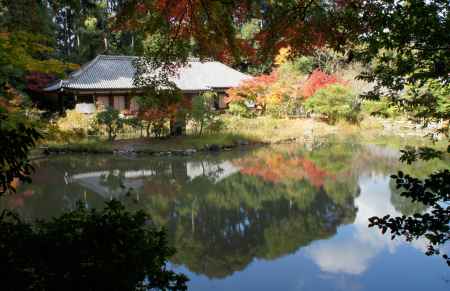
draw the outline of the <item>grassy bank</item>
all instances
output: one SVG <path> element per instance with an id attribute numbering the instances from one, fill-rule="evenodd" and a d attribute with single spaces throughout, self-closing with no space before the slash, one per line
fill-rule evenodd
<path id="1" fill-rule="evenodd" d="M 153 138 L 127 139 L 117 140 L 112 142 L 100 139 L 85 140 L 69 144 L 55 143 L 50 143 L 42 146 L 42 148 L 52 152 L 109 153 L 113 153 L 116 151 L 130 151 L 144 153 L 169 152 L 192 150 L 200 151 L 203 150 L 219 150 L 225 148 L 232 148 L 237 146 L 261 144 L 262 142 L 249 136 L 244 136 L 239 134 L 225 133 L 218 133 L 216 134 L 208 134 L 200 136 L 190 136 L 174 137 L 159 139 Z"/>
<path id="2" fill-rule="evenodd" d="M 225 148 L 231 148 L 244 145 L 269 144 L 284 142 L 301 142 L 324 138 L 331 135 L 343 140 L 351 138 L 363 142 L 386 143 L 392 142 L 400 148 L 405 145 L 406 138 L 414 143 L 430 143 L 423 137 L 425 133 L 408 128 L 387 131 L 383 120 L 369 117 L 365 119 L 358 125 L 343 122 L 332 125 L 313 119 L 277 119 L 267 116 L 252 118 L 242 118 L 223 114 L 221 118 L 226 127 L 221 132 L 205 134 L 201 136 L 192 135 L 159 139 L 153 138 L 120 139 L 113 142 L 107 141 L 103 138 L 90 138 L 68 143 L 44 143 L 43 148 L 51 152 L 77 152 L 100 153 L 112 153 L 116 151 L 129 151 L 147 153 L 182 151 L 189 150 L 219 150 Z"/>

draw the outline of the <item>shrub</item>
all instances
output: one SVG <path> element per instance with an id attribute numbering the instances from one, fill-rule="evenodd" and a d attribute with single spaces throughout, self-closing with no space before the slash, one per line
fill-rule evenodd
<path id="1" fill-rule="evenodd" d="M 253 116 L 254 115 L 248 107 L 242 102 L 234 102 L 230 104 L 229 103 L 229 107 L 228 111 L 230 114 L 242 117 L 246 117 L 248 118 Z"/>
<path id="2" fill-rule="evenodd" d="M 391 105 L 385 98 L 376 101 L 374 100 L 365 100 L 362 104 L 362 111 L 372 116 L 380 116 L 386 118 L 391 117 L 391 118 L 399 116 L 401 113 L 399 109 L 395 106 Z"/>
<path id="3" fill-rule="evenodd" d="M 281 74 L 289 73 L 293 73 L 309 75 L 313 72 L 314 64 L 312 58 L 304 56 L 301 56 L 288 61 L 280 65 L 279 69 L 278 69 Z"/>
<path id="4" fill-rule="evenodd" d="M 286 115 L 284 103 L 271 103 L 266 106 L 266 113 L 275 118 L 280 118 Z"/>
<path id="5" fill-rule="evenodd" d="M 158 138 L 168 135 L 170 131 L 169 126 L 168 128 L 166 120 L 162 119 L 160 119 L 148 123 L 148 124 L 151 134 Z M 149 136 L 149 132 L 147 132 L 147 136 Z"/>
<path id="6" fill-rule="evenodd" d="M 107 107 L 106 110 L 97 113 L 96 116 L 96 120 L 99 125 L 103 125 L 107 128 L 108 136 L 108 140 L 113 141 L 116 137 L 119 131 L 122 129 L 125 122 L 124 118 L 121 117 L 119 111 L 111 107 Z"/>
<path id="7" fill-rule="evenodd" d="M 75 110 L 67 110 L 64 117 L 60 118 L 57 120 L 57 124 L 60 130 L 65 131 L 71 131 L 75 129 L 80 130 L 82 130 L 86 132 L 91 129 L 92 129 L 94 120 L 93 117 L 82 113 L 80 113 Z"/>
<path id="8" fill-rule="evenodd" d="M 189 115 L 194 122 L 196 134 L 202 135 L 204 128 L 209 127 L 210 123 L 212 122 L 214 117 L 216 113 L 213 107 L 214 101 L 216 94 L 213 92 L 205 92 L 205 93 L 195 96 L 192 101 L 192 106 L 191 111 Z"/>
<path id="9" fill-rule="evenodd" d="M 46 129 L 44 134 L 45 140 L 46 142 L 67 143 L 78 142 L 86 138 L 86 133 L 83 129 L 77 128 L 76 128 L 69 130 L 62 130 L 55 124 L 49 124 Z"/>
<path id="10" fill-rule="evenodd" d="M 305 107 L 310 110 L 317 113 L 322 114 L 329 123 L 334 124 L 337 120 L 342 119 L 352 122 L 358 122 L 360 118 L 360 104 L 355 94 L 348 88 L 342 85 L 334 84 L 319 90 L 310 98 L 305 103 Z"/>
<path id="11" fill-rule="evenodd" d="M 303 107 L 304 100 L 301 98 L 296 98 L 289 96 L 285 96 L 281 102 L 275 103 L 268 103 L 266 107 L 266 113 L 275 118 L 297 117 L 304 116 L 304 105 Z"/>
<path id="12" fill-rule="evenodd" d="M 0 214 L 0 248 L 2 284 L 8 290 L 170 290 L 186 290 L 186 277 L 167 269 L 168 258 L 174 254 L 174 250 L 168 246 L 165 232 L 152 225 L 149 216 L 141 211 L 133 213 L 126 211 L 118 201 L 108 202 L 105 210 L 88 210 L 80 203 L 77 209 L 49 221 L 27 222 L 14 213 L 5 211 Z"/>
<path id="13" fill-rule="evenodd" d="M 216 133 L 220 132 L 225 129 L 225 124 L 223 120 L 218 118 L 214 118 L 208 125 L 206 128 L 207 131 L 211 133 Z"/>

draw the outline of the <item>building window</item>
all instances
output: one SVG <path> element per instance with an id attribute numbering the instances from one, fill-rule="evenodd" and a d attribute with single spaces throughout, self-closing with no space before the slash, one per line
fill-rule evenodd
<path id="1" fill-rule="evenodd" d="M 125 108 L 125 97 L 123 96 L 114 96 L 113 106 L 116 110 L 123 111 Z"/>
<path id="2" fill-rule="evenodd" d="M 102 109 L 99 107 L 106 108 L 110 106 L 109 101 L 109 97 L 107 96 L 97 96 L 96 99 L 96 105 L 98 109 Z"/>
<path id="3" fill-rule="evenodd" d="M 129 108 L 131 112 L 137 112 L 139 109 L 138 102 L 137 104 L 137 100 L 135 97 L 131 99 L 130 102 L 130 108 Z"/>

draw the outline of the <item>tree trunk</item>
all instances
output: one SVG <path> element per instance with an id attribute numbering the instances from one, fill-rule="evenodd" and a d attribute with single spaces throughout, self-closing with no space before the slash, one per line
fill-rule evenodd
<path id="1" fill-rule="evenodd" d="M 149 121 L 147 124 L 146 131 L 146 135 L 148 139 L 150 136 L 150 130 L 151 124 Z"/>
<path id="2" fill-rule="evenodd" d="M 203 131 L 204 121 L 202 118 L 200 125 L 200 130 L 199 135 L 201 136 Z"/>
<path id="3" fill-rule="evenodd" d="M 186 129 L 186 123 L 185 116 L 181 117 L 178 117 L 173 120 L 170 121 L 170 135 L 173 136 L 180 136 L 185 135 Z"/>

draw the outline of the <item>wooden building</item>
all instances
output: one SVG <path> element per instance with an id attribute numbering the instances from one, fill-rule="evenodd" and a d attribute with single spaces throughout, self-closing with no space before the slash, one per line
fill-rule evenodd
<path id="1" fill-rule="evenodd" d="M 128 56 L 100 55 L 93 60 L 71 74 L 68 79 L 59 81 L 44 90 L 57 93 L 63 98 L 69 96 L 73 96 L 76 103 L 83 104 L 83 106 L 76 106 L 81 110 L 89 111 L 87 108 L 94 110 L 100 104 L 107 106 L 111 106 L 120 111 L 129 113 L 138 112 L 138 105 L 134 97 L 142 93 L 142 89 L 136 87 L 133 82 L 136 70 L 132 62 L 138 57 Z M 193 96 L 202 92 L 209 91 L 213 91 L 217 92 L 218 97 L 215 101 L 215 107 L 220 109 L 226 106 L 223 99 L 227 89 L 238 86 L 244 80 L 251 77 L 219 62 L 213 61 L 207 61 L 203 62 L 193 59 L 188 62 L 187 65 L 179 68 L 177 73 L 171 79 L 182 92 L 188 96 Z"/>

